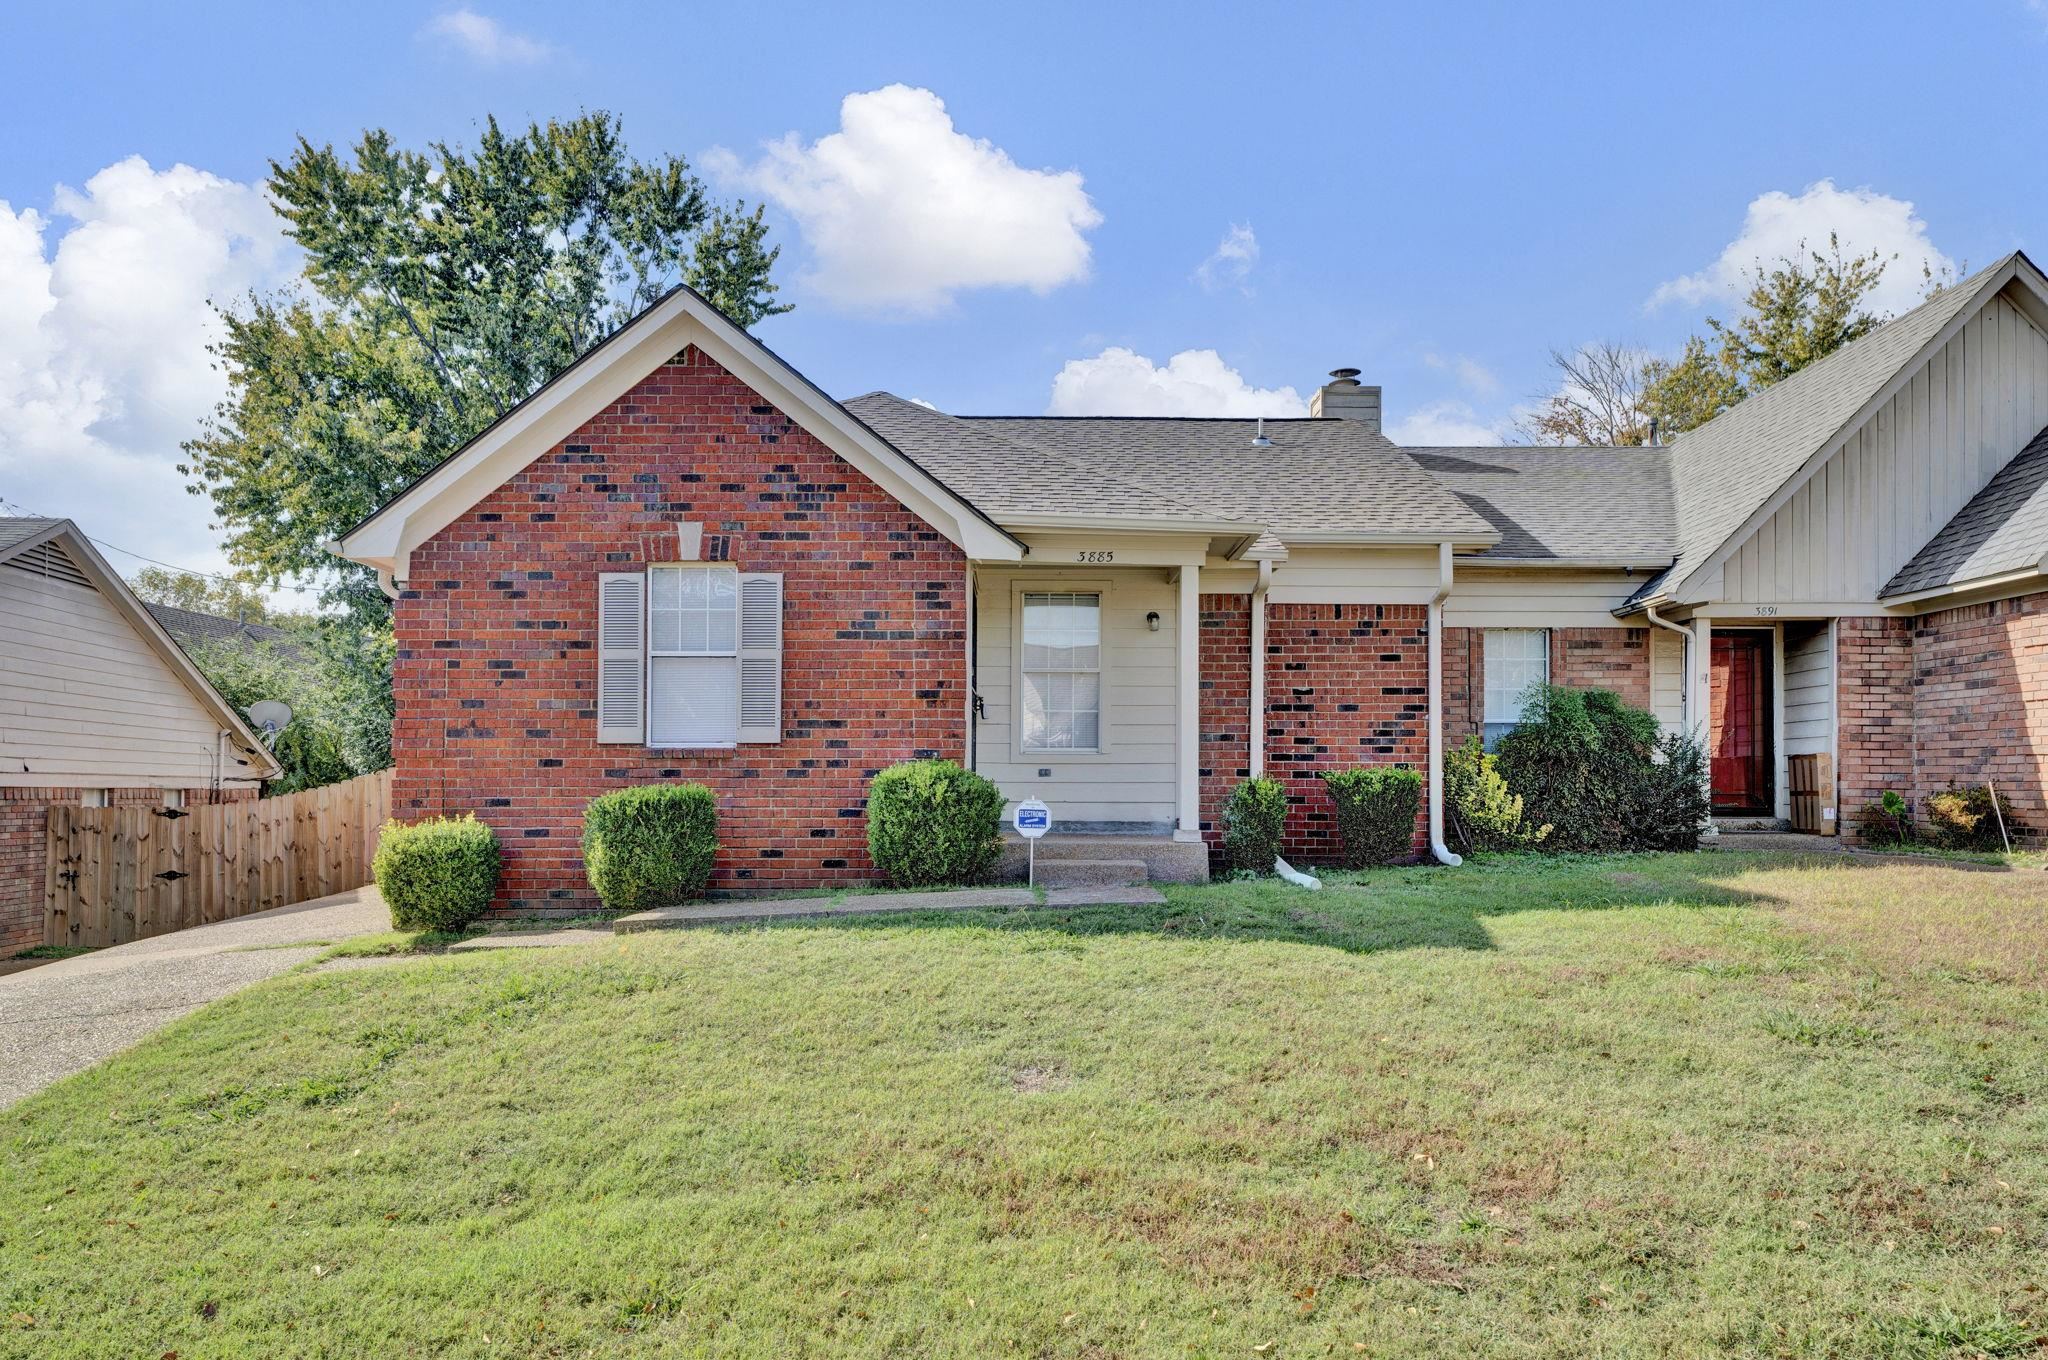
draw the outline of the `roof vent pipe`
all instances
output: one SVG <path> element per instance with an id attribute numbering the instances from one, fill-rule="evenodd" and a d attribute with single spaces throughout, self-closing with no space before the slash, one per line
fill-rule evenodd
<path id="1" fill-rule="evenodd" d="M 1262 415 L 1257 420 L 1256 433 L 1251 441 L 1252 447 L 1263 448 L 1271 447 L 1273 442 L 1264 432 L 1264 419 Z"/>

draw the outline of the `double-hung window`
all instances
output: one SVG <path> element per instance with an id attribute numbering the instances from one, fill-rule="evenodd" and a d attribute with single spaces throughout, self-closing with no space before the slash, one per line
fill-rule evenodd
<path id="1" fill-rule="evenodd" d="M 736 744 L 738 721 L 738 572 L 729 566 L 685 564 L 649 568 L 648 654 L 649 746 L 674 748 L 715 747 Z"/>
<path id="2" fill-rule="evenodd" d="M 1489 748 L 1523 719 L 1526 699 L 1531 688 L 1549 681 L 1549 634 L 1547 629 L 1487 629 L 1483 641 L 1484 701 L 1484 738 Z"/>
<path id="3" fill-rule="evenodd" d="M 1021 661 L 1022 713 L 1021 744 L 1026 751 L 1101 751 L 1102 685 L 1101 594 L 1092 592 L 1044 593 L 1026 592 L 1022 597 Z"/>

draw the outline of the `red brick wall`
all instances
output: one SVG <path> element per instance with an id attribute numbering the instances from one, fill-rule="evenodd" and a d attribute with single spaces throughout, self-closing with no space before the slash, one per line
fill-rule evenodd
<path id="1" fill-rule="evenodd" d="M 1329 863 L 1341 855 L 1331 802 L 1318 776 L 1322 770 L 1401 763 L 1427 773 L 1427 609 L 1418 605 L 1269 605 L 1267 628 L 1267 771 L 1289 785 L 1291 808 L 1285 843 L 1288 855 L 1305 863 Z M 1420 848 L 1426 835 L 1427 788 L 1418 809 L 1415 845 Z"/>
<path id="2" fill-rule="evenodd" d="M 1204 594 L 1199 599 L 1200 617 L 1200 804 L 1203 835 L 1213 849 L 1221 843 L 1223 810 L 1235 785 L 1249 776 L 1250 690 L 1250 596 L 1246 594 Z"/>
<path id="3" fill-rule="evenodd" d="M 1913 643 L 1916 783 L 1921 797 L 1937 792 L 1951 781 L 1961 784 L 1994 783 L 2032 830 L 2048 829 L 2048 817 L 2044 817 L 2044 761 L 2048 761 L 2048 594 L 1940 611 L 1917 620 Z"/>
<path id="4" fill-rule="evenodd" d="M 1651 674 L 1647 628 L 1572 627 L 1550 629 L 1549 662 L 1551 683 L 1577 688 L 1597 688 L 1611 690 L 1632 706 L 1648 710 L 1651 703 Z M 1483 628 L 1446 628 L 1444 651 L 1445 740 L 1447 749 L 1482 731 L 1484 720 L 1484 681 Z"/>
<path id="5" fill-rule="evenodd" d="M 718 795 L 721 845 L 712 885 L 725 888 L 813 886 L 868 878 L 863 810 L 868 779 L 882 767 L 907 758 L 965 755 L 964 556 L 953 544 L 694 348 L 661 368 L 420 548 L 394 618 L 397 633 L 394 816 L 473 812 L 497 828 L 506 854 L 499 909 L 542 911 L 591 907 L 578 844 L 584 802 L 607 790 L 656 781 L 696 780 Z M 705 557 L 785 575 L 783 741 L 724 751 L 663 751 L 595 741 L 595 577 L 674 558 L 676 521 L 705 524 Z"/>
<path id="6" fill-rule="evenodd" d="M 0 788 L 0 959 L 44 943 L 44 893 L 47 847 L 47 810 L 52 805 L 79 805 L 88 790 L 78 787 L 22 786 Z M 150 806 L 162 803 L 165 790 L 154 787 L 108 789 L 113 806 Z M 209 788 L 182 789 L 187 806 L 255 798 L 255 788 L 215 791 Z"/>

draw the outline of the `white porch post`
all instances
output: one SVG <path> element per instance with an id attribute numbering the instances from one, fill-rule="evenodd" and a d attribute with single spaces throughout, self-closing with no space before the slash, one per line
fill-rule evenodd
<path id="1" fill-rule="evenodd" d="M 1713 837 L 1719 834 L 1711 809 L 1712 769 L 1711 673 L 1712 641 L 1712 618 L 1704 613 L 1696 613 L 1692 621 L 1692 637 L 1688 652 L 1687 722 L 1705 751 L 1705 771 L 1703 776 L 1707 783 L 1710 803 L 1703 835 Z"/>
<path id="2" fill-rule="evenodd" d="M 1179 568 L 1176 624 L 1178 705 L 1177 738 L 1177 824 L 1174 840 L 1184 842 L 1200 842 L 1199 788 L 1200 733 L 1199 719 L 1199 567 L 1190 565 Z"/>

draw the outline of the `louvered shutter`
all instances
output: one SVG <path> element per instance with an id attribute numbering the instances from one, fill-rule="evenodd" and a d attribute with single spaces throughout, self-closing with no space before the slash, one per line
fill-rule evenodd
<path id="1" fill-rule="evenodd" d="M 602 573 L 599 577 L 597 740 L 601 743 L 637 743 L 643 740 L 645 725 L 645 576 L 640 573 Z"/>
<path id="2" fill-rule="evenodd" d="M 775 743 L 782 739 L 781 689 L 783 577 L 779 574 L 753 574 L 740 576 L 739 663 L 739 743 Z"/>

